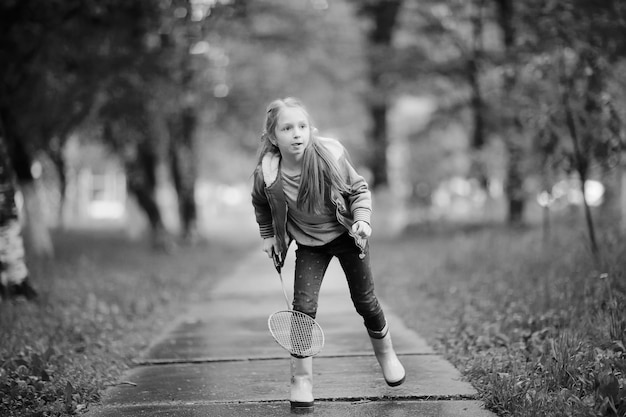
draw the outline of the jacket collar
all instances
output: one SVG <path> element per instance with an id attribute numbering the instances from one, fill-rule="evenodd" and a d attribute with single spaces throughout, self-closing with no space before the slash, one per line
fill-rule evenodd
<path id="1" fill-rule="evenodd" d="M 267 187 L 271 186 L 278 178 L 279 168 L 281 158 L 279 153 L 268 152 L 263 156 L 261 164 L 265 185 Z M 344 149 L 340 143 L 334 139 L 318 137 L 318 139 L 322 145 L 326 147 L 337 160 L 343 155 Z"/>
<path id="2" fill-rule="evenodd" d="M 266 188 L 270 186 L 277 180 L 278 176 L 280 160 L 281 159 L 279 154 L 269 152 L 264 155 L 261 162 L 263 176 Z"/>

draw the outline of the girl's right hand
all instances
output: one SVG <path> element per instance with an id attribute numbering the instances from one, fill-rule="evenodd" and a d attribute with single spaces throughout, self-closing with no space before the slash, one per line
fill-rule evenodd
<path id="1" fill-rule="evenodd" d="M 274 237 L 270 237 L 272 238 L 267 238 L 263 239 L 263 246 L 262 250 L 267 254 L 269 258 L 272 258 L 273 254 L 274 253 L 278 253 L 278 248 L 276 242 L 276 238 Z"/>

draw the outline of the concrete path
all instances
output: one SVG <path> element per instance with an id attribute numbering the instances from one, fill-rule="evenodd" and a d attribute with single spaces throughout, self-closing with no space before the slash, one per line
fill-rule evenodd
<path id="1" fill-rule="evenodd" d="M 289 355 L 272 338 L 267 329 L 267 318 L 272 312 L 286 308 L 279 280 L 270 260 L 259 251 L 243 261 L 211 291 L 199 291 L 193 304 L 183 316 L 167 325 L 145 354 L 117 385 L 106 392 L 101 406 L 91 409 L 87 417 L 160 416 L 290 416 L 289 395 Z M 317 318 L 325 332 L 326 344 L 321 354 L 314 358 L 314 376 L 315 416 L 383 416 L 396 417 L 411 416 L 440 417 L 463 416 L 487 417 L 495 415 L 483 409 L 471 385 L 461 380 L 460 375 L 452 365 L 434 353 L 421 337 L 406 327 L 393 312 L 393 300 L 382 300 L 397 352 L 407 371 L 406 383 L 394 389 L 386 385 L 372 351 L 367 334 L 351 303 L 344 277 L 337 263 L 333 261 L 323 284 Z M 293 254 L 291 252 L 283 274 L 288 288 L 292 288 Z"/>

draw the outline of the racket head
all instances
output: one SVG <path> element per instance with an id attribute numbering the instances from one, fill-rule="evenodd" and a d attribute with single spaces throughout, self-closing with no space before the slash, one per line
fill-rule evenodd
<path id="1" fill-rule="evenodd" d="M 268 327 L 272 336 L 278 344 L 294 356 L 303 358 L 317 355 L 322 349 L 324 345 L 324 334 L 320 325 L 311 317 L 301 312 L 290 310 L 283 310 L 271 314 L 268 319 Z"/>

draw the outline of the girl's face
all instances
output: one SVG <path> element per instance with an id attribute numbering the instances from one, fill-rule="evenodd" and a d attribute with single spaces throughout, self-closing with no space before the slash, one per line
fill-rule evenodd
<path id="1" fill-rule="evenodd" d="M 310 128 L 308 118 L 305 112 L 299 108 L 291 107 L 286 107 L 281 110 L 278 116 L 277 122 L 274 134 L 276 140 L 275 144 L 280 150 L 282 157 L 298 162 L 300 161 L 310 140 Z"/>

